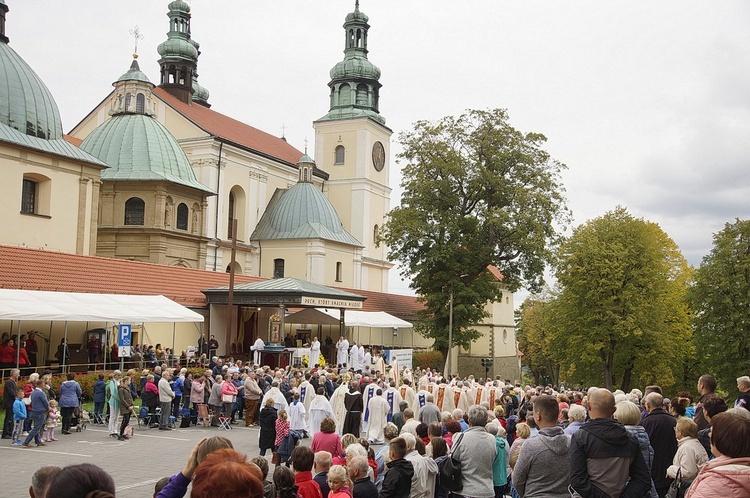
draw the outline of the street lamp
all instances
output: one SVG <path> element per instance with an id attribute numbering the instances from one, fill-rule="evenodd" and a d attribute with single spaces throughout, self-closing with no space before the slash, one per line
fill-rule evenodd
<path id="1" fill-rule="evenodd" d="M 448 348 L 446 356 L 446 361 L 444 371 L 444 377 L 448 378 L 450 374 L 451 359 L 452 353 L 452 340 L 453 318 L 453 300 L 454 302 L 453 283 L 451 286 L 449 301 L 449 323 Z M 461 274 L 458 279 L 463 278 L 469 276 L 466 274 Z"/>

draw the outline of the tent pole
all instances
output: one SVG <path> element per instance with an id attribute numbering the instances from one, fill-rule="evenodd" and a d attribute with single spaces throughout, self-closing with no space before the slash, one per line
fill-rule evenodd
<path id="1" fill-rule="evenodd" d="M 17 338 L 16 359 L 16 368 L 19 368 L 20 358 L 20 350 L 22 346 L 20 342 L 21 328 L 21 320 L 18 321 Z M 11 330 L 12 332 L 12 327 Z"/>
<path id="2" fill-rule="evenodd" d="M 176 322 L 173 322 L 173 335 L 172 352 L 173 357 L 175 354 L 175 340 L 176 326 Z"/>
<path id="3" fill-rule="evenodd" d="M 68 353 L 67 334 L 68 323 L 66 320 L 64 323 L 64 344 L 61 355 L 62 357 L 60 361 L 62 362 L 62 366 L 61 373 L 65 373 L 66 361 L 67 351 Z"/>

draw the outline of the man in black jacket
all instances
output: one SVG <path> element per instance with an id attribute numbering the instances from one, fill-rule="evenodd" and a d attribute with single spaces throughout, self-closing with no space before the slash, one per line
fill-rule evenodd
<path id="1" fill-rule="evenodd" d="M 649 472 L 637 441 L 629 435 L 624 426 L 612 418 L 615 410 L 615 397 L 608 389 L 597 389 L 589 397 L 589 407 L 590 421 L 583 425 L 572 437 L 569 450 L 570 478 L 571 491 L 585 497 L 602 498 L 610 496 L 633 497 L 644 497 L 651 487 Z"/>
<path id="2" fill-rule="evenodd" d="M 413 464 L 405 459 L 407 446 L 403 438 L 399 437 L 392 440 L 389 445 L 390 456 L 391 460 L 387 465 L 388 471 L 385 473 L 379 498 L 409 498 L 411 490 L 411 481 L 414 474 Z"/>
<path id="3" fill-rule="evenodd" d="M 13 423 L 13 405 L 16 399 L 17 383 L 20 373 L 20 369 L 11 369 L 9 378 L 6 381 L 4 386 L 3 403 L 3 408 L 5 411 L 5 416 L 2 433 L 2 439 L 12 439 Z"/>
<path id="4" fill-rule="evenodd" d="M 663 498 L 668 492 L 672 479 L 666 476 L 667 469 L 672 463 L 678 446 L 675 434 L 676 419 L 663 409 L 664 399 L 660 393 L 652 392 L 645 397 L 645 408 L 650 414 L 642 420 L 642 424 L 649 437 L 651 445 L 654 450 L 654 456 L 651 469 L 651 475 L 658 495 Z"/>

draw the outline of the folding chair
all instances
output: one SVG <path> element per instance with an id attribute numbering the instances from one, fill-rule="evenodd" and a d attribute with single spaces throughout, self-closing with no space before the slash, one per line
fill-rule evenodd
<path id="1" fill-rule="evenodd" d="M 219 425 L 219 430 L 232 430 L 231 421 L 231 417 L 221 416 L 218 417 Z"/>

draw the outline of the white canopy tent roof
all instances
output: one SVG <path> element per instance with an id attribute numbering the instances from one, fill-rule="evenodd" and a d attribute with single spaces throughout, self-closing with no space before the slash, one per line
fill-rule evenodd
<path id="1" fill-rule="evenodd" d="M 0 289 L 0 320 L 78 321 L 85 322 L 120 322 L 124 323 L 185 322 L 204 322 L 203 316 L 161 295 L 131 295 L 78 293 Z"/>
<path id="2" fill-rule="evenodd" d="M 354 310 L 345 310 L 344 322 L 346 327 L 395 328 L 413 328 L 413 324 L 382 311 L 378 312 L 370 312 Z M 339 309 L 323 309 L 317 308 L 317 310 L 337 319 L 340 315 Z"/>

